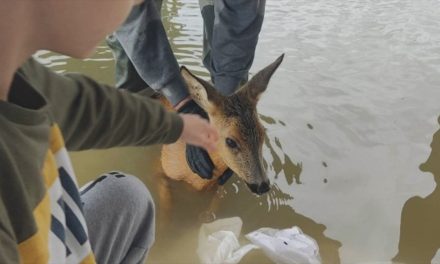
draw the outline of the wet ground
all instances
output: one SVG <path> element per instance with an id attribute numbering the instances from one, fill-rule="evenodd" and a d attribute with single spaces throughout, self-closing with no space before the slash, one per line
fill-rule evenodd
<path id="1" fill-rule="evenodd" d="M 268 194 L 261 197 L 254 196 L 237 178 L 232 178 L 222 191 L 213 194 L 193 192 L 181 184 L 173 184 L 174 202 L 173 219 L 166 232 L 158 232 L 159 241 L 149 257 L 149 263 L 196 263 L 197 232 L 200 226 L 198 215 L 206 209 L 207 203 L 214 194 L 222 198 L 216 217 L 240 216 L 244 221 L 243 233 L 262 227 L 284 228 L 296 225 L 318 242 L 324 263 L 343 263 L 388 262 L 394 259 L 410 263 L 440 263 L 440 193 L 436 183 L 440 176 L 440 139 L 431 143 L 435 132 L 440 128 L 437 119 L 440 115 L 440 2 L 432 0 L 409 1 L 405 0 L 356 1 L 318 0 L 268 0 L 265 20 L 251 73 L 255 73 L 282 53 L 287 53 L 284 61 L 273 78 L 258 107 L 267 135 L 264 156 L 273 188 Z M 137 175 L 146 183 L 156 197 L 156 176 L 160 174 L 159 147 L 146 148 L 130 148 L 72 153 L 72 157 L 81 185 L 108 170 L 120 170 Z M 197 1 L 170 1 L 164 3 L 163 12 L 167 30 L 180 63 L 206 77 L 200 58 L 202 26 Z M 42 51 L 38 56 L 57 71 L 82 71 L 104 82 L 113 83 L 113 64 L 111 52 L 103 45 L 91 60 L 79 61 Z M 242 263 L 271 263 L 255 251 L 244 259 Z M 418 166 L 428 159 L 432 150 L 430 161 L 421 170 Z"/>

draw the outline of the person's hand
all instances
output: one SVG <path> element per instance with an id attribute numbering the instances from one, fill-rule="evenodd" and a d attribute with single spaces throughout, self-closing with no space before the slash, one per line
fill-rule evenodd
<path id="1" fill-rule="evenodd" d="M 186 143 L 195 146 L 202 147 L 207 150 L 212 152 L 216 150 L 216 143 L 218 139 L 218 133 L 214 127 L 205 119 L 195 114 L 180 114 L 183 120 L 184 124 L 182 133 L 179 139 Z"/>

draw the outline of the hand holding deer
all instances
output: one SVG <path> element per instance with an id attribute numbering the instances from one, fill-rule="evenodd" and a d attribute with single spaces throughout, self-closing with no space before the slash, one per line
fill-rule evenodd
<path id="1" fill-rule="evenodd" d="M 184 122 L 184 127 L 180 139 L 181 140 L 186 143 L 197 146 L 202 147 L 211 152 L 216 151 L 216 145 L 218 138 L 218 133 L 214 127 L 210 125 L 208 121 L 197 115 L 189 114 L 180 114 Z"/>

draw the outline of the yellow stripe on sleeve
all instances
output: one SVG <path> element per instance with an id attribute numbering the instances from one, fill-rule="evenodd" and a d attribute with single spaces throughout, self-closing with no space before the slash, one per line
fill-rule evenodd
<path id="1" fill-rule="evenodd" d="M 56 162 L 54 154 L 64 147 L 64 143 L 62 135 L 58 125 L 54 124 L 51 129 L 50 136 L 50 148 L 47 155 L 43 166 L 43 170 L 44 182 L 47 189 L 49 189 L 56 180 L 58 176 L 58 171 Z"/>
<path id="2" fill-rule="evenodd" d="M 49 197 L 47 192 L 43 199 L 38 205 L 35 209 L 33 214 L 37 225 L 37 232 L 32 236 L 28 239 L 22 242 L 18 246 L 18 248 L 21 259 L 21 263 L 47 263 L 49 259 L 49 251 L 48 247 L 50 223 L 51 223 L 50 204 Z"/>
<path id="3" fill-rule="evenodd" d="M 96 263 L 93 253 L 90 253 L 88 256 L 81 261 L 81 264 L 96 264 Z"/>
<path id="4" fill-rule="evenodd" d="M 36 207 L 33 212 L 34 219 L 37 226 L 37 232 L 31 237 L 18 245 L 22 263 L 47 263 L 49 258 L 49 251 L 48 247 L 49 243 L 49 236 L 51 220 L 50 198 L 47 191 L 41 202 Z M 48 150 L 43 166 L 42 172 L 46 189 L 46 191 L 54 183 L 58 176 L 57 165 L 54 156 L 50 150 Z"/>
<path id="5" fill-rule="evenodd" d="M 62 134 L 57 124 L 55 124 L 51 127 L 50 144 L 50 149 L 53 153 L 57 153 L 60 149 L 64 147 L 64 142 Z"/>
<path id="6" fill-rule="evenodd" d="M 44 183 L 46 187 L 46 189 L 49 189 L 56 180 L 57 179 L 59 175 L 55 158 L 52 152 L 49 150 L 46 156 L 46 158 L 43 165 L 43 173 Z"/>

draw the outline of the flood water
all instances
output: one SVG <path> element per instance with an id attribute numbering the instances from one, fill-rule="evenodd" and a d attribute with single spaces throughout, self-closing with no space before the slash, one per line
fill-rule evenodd
<path id="1" fill-rule="evenodd" d="M 440 263 L 440 191 L 436 183 L 440 176 L 440 137 L 432 144 L 433 135 L 440 129 L 437 119 L 440 114 L 440 2 L 436 0 L 383 0 L 373 1 L 351 0 L 267 0 L 265 20 L 251 73 L 254 73 L 271 62 L 282 53 L 286 53 L 284 61 L 273 78 L 258 107 L 267 134 L 264 157 L 268 167 L 267 173 L 273 185 L 269 193 L 260 197 L 253 195 L 235 176 L 218 193 L 196 193 L 180 183 L 173 184 L 173 214 L 166 230 L 157 231 L 158 242 L 151 253 L 147 263 L 197 263 L 197 236 L 200 225 L 199 216 L 207 207 L 212 196 L 220 197 L 220 204 L 216 214 L 217 218 L 240 216 L 244 221 L 243 233 L 263 227 L 283 228 L 297 226 L 318 242 L 323 263 L 357 263 L 390 262 L 394 259 L 410 263 Z M 160 171 L 160 146 L 146 148 L 130 148 L 72 153 L 72 159 L 81 185 L 105 171 L 120 170 L 139 176 L 148 186 L 157 202 L 156 178 Z M 197 0 L 175 1 L 164 1 L 163 12 L 166 28 L 180 63 L 206 77 L 206 72 L 201 65 L 202 41 L 202 26 Z M 104 44 L 90 60 L 80 61 L 40 51 L 38 56 L 57 71 L 80 71 L 112 84 L 114 67 L 111 53 Z M 256 251 L 243 259 L 242 263 L 271 263 Z M 421 171 L 418 166 L 430 156 L 432 150 L 431 160 L 425 167 L 437 175 Z"/>

